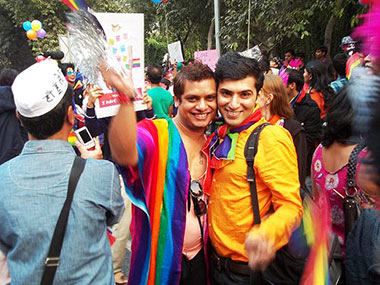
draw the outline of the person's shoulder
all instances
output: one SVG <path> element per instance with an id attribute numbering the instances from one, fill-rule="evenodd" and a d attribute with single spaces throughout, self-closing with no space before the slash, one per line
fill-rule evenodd
<path id="1" fill-rule="evenodd" d="M 101 159 L 103 160 L 99 160 L 90 158 L 88 159 L 86 159 L 85 172 L 86 170 L 85 174 L 87 174 L 87 171 L 92 175 L 95 177 L 97 175 L 101 175 L 102 173 L 107 175 L 111 173 L 115 170 L 115 165 L 111 162 L 107 160 Z"/>

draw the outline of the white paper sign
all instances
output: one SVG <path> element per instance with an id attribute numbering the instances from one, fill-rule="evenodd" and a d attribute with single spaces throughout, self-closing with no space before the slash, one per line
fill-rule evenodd
<path id="1" fill-rule="evenodd" d="M 114 56 L 121 66 L 125 69 L 127 73 L 132 73 L 133 84 L 137 91 L 136 101 L 134 103 L 135 107 L 135 111 L 145 110 L 147 106 L 141 102 L 145 82 L 144 69 L 144 15 L 136 13 L 135 14 L 125 13 L 96 13 L 95 15 L 104 29 L 108 43 Z M 96 101 L 95 107 L 95 111 L 98 118 L 112 116 L 116 115 L 120 106 L 119 103 L 118 94 L 112 90 L 109 90 L 104 84 L 98 83 L 103 90 L 105 94 Z"/>
<path id="2" fill-rule="evenodd" d="M 170 58 L 170 61 L 173 65 L 175 61 L 178 62 L 182 62 L 184 61 L 182 53 L 181 45 L 180 41 L 176 41 L 178 42 L 174 42 L 168 45 L 168 50 Z"/>

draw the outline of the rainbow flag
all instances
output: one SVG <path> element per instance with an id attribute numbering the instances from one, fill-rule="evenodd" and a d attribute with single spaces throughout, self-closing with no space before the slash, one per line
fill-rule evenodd
<path id="1" fill-rule="evenodd" d="M 87 11 L 88 6 L 86 2 L 87 1 L 81 0 L 62 0 L 60 1 L 67 5 L 70 9 L 75 10 L 79 10 L 79 9 Z"/>
<path id="2" fill-rule="evenodd" d="M 132 64 L 133 68 L 140 67 L 140 58 L 136 58 L 132 60 Z"/>
<path id="3" fill-rule="evenodd" d="M 302 285 L 325 285 L 330 284 L 329 271 L 329 237 L 331 230 L 331 220 L 328 200 L 325 193 L 320 193 L 319 198 L 318 196 L 314 202 L 310 197 L 305 197 L 304 206 L 304 214 L 303 221 L 304 231 L 306 235 L 307 242 L 311 249 L 309 257 L 305 267 L 303 276 L 301 282 Z"/>
<path id="4" fill-rule="evenodd" d="M 160 119 L 155 121 L 147 120 L 139 121 L 137 133 L 137 145 L 139 160 L 137 168 L 122 169 L 122 174 L 126 187 L 126 191 L 134 206 L 131 226 L 132 244 L 132 252 L 129 279 L 129 284 L 178 284 L 180 279 L 182 251 L 186 218 L 186 204 L 190 178 L 186 153 L 178 131 L 171 119 Z"/>

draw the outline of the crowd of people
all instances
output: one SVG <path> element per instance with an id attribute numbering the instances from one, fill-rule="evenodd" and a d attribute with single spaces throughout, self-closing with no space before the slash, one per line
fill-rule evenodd
<path id="1" fill-rule="evenodd" d="M 298 234 L 302 229 L 305 200 L 311 199 L 318 204 L 327 203 L 332 242 L 328 263 L 339 264 L 340 271 L 330 270 L 332 284 L 378 284 L 380 277 L 380 219 L 376 211 L 380 203 L 378 147 L 378 122 L 375 117 L 365 133 L 356 127 L 358 112 L 351 96 L 360 96 L 361 84 L 374 81 L 374 92 L 380 96 L 379 67 L 377 60 L 362 53 L 357 42 L 349 36 L 342 38 L 341 51 L 330 59 L 326 46 L 317 47 L 314 59 L 306 63 L 304 54 L 288 48 L 282 61 L 277 57 L 269 58 L 265 53 L 258 59 L 244 57 L 240 53 L 231 51 L 221 55 L 214 71 L 204 64 L 191 60 L 170 67 L 154 64 L 146 68 L 146 91 L 142 96 L 146 109 L 134 112 L 136 92 L 132 82 L 102 62 L 99 68 L 105 83 L 119 93 L 119 112 L 113 117 L 97 118 L 95 104 L 103 94 L 101 87 L 87 83 L 73 64 L 60 64 L 49 58 L 34 64 L 20 73 L 6 68 L 0 73 L 0 284 L 218 284 L 299 284 L 306 279 L 304 270 L 312 245 L 303 246 Z M 85 126 L 94 139 L 95 147 L 87 149 L 81 142 L 69 140 L 73 133 Z M 131 254 L 128 279 L 122 269 L 128 238 L 131 236 Z"/>

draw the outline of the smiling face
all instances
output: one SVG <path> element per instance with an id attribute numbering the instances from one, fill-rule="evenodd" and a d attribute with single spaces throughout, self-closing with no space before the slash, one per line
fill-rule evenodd
<path id="1" fill-rule="evenodd" d="M 66 75 L 67 81 L 71 84 L 73 84 L 75 80 L 76 76 L 76 72 L 70 67 L 69 66 L 66 70 Z"/>
<path id="2" fill-rule="evenodd" d="M 206 79 L 199 81 L 192 81 L 186 80 L 184 87 L 184 91 L 179 100 L 176 96 L 175 98 L 176 102 L 178 105 L 178 119 L 187 129 L 197 131 L 205 129 L 214 118 L 216 113 L 216 84 L 214 79 Z"/>
<path id="3" fill-rule="evenodd" d="M 255 78 L 252 76 L 247 76 L 246 78 L 239 80 L 224 80 L 219 83 L 217 101 L 218 99 L 218 107 L 225 121 L 229 126 L 234 127 L 239 125 L 247 118 L 252 114 L 256 103 L 257 93 L 255 86 Z"/>

